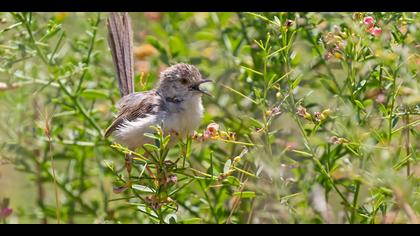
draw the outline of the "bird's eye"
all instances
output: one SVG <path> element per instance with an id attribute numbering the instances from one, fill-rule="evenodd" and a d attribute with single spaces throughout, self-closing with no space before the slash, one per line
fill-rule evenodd
<path id="1" fill-rule="evenodd" d="M 184 78 L 185 79 L 181 79 L 181 83 L 184 85 L 186 85 L 188 82 L 188 80 Z"/>

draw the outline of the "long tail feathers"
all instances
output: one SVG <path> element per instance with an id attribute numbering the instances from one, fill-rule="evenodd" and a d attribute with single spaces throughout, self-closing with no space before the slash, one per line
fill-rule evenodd
<path id="1" fill-rule="evenodd" d="M 112 12 L 109 17 L 107 21 L 108 31 L 108 41 L 111 51 L 114 63 L 116 68 L 121 97 L 126 95 L 134 92 L 134 72 L 133 47 L 133 36 L 131 22 L 130 18 L 127 12 L 121 14 L 119 13 Z"/>

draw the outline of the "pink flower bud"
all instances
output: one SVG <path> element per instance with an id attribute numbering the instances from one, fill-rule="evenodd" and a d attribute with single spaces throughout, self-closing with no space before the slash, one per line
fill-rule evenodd
<path id="1" fill-rule="evenodd" d="M 299 106 L 297 109 L 297 110 L 296 114 L 302 117 L 304 117 L 306 113 L 307 113 L 306 108 L 302 107 L 304 106 Z"/>
<path id="2" fill-rule="evenodd" d="M 290 20 L 287 20 L 285 25 L 287 26 L 285 27 L 289 27 L 292 26 L 294 22 L 293 21 L 289 19 Z"/>
<path id="3" fill-rule="evenodd" d="M 125 186 L 113 186 L 113 191 L 116 195 L 117 194 L 121 193 L 128 189 L 128 186 L 124 185 Z"/>
<path id="4" fill-rule="evenodd" d="M 271 116 L 276 116 L 281 114 L 282 113 L 279 108 L 280 107 L 275 107 L 273 108 L 272 108 L 271 112 Z"/>
<path id="5" fill-rule="evenodd" d="M 203 137 L 202 135 L 203 141 L 204 141 L 210 138 L 211 136 L 210 132 L 207 131 L 209 130 L 206 130 L 203 135 Z"/>
<path id="6" fill-rule="evenodd" d="M 167 178 L 166 182 L 167 184 L 172 183 L 170 184 L 174 183 L 177 183 L 177 176 L 175 175 L 171 175 Z"/>
<path id="7" fill-rule="evenodd" d="M 236 138 L 236 133 L 234 132 L 228 132 L 228 139 L 231 140 L 235 140 Z"/>
<path id="8" fill-rule="evenodd" d="M 370 33 L 376 37 L 379 37 L 381 35 L 382 31 L 382 29 L 378 27 L 373 27 L 375 28 L 371 29 Z"/>
<path id="9" fill-rule="evenodd" d="M 319 122 L 321 121 L 321 113 L 317 111 L 318 112 L 314 112 L 314 116 L 316 121 Z"/>
<path id="10" fill-rule="evenodd" d="M 331 52 L 327 52 L 324 56 L 324 59 L 327 60 L 331 59 L 333 55 Z"/>
<path id="11" fill-rule="evenodd" d="M 373 17 L 369 16 L 365 17 L 364 16 L 363 23 L 369 27 L 372 27 L 374 25 L 375 21 Z"/>

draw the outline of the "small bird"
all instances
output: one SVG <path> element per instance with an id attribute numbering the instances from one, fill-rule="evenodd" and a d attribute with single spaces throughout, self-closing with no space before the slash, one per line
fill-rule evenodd
<path id="1" fill-rule="evenodd" d="M 117 102 L 118 113 L 115 119 L 105 132 L 105 138 L 112 134 L 116 142 L 125 146 L 129 149 L 133 151 L 147 143 L 154 143 L 153 139 L 144 136 L 145 133 L 149 133 L 153 131 L 151 126 L 161 125 L 164 133 L 171 135 L 170 145 L 173 145 L 179 138 L 183 138 L 193 133 L 200 125 L 203 114 L 203 107 L 201 98 L 203 94 L 210 95 L 209 93 L 201 89 L 199 85 L 212 81 L 203 78 L 198 69 L 192 65 L 181 63 L 173 65 L 169 67 L 160 73 L 159 80 L 155 88 L 149 91 L 139 92 L 134 92 L 134 81 L 133 44 L 131 22 L 128 13 L 111 13 L 107 21 L 108 31 L 108 42 L 110 47 L 113 60 L 116 69 L 120 93 L 122 98 Z M 126 167 L 128 172 L 131 173 L 131 156 L 126 154 Z"/>

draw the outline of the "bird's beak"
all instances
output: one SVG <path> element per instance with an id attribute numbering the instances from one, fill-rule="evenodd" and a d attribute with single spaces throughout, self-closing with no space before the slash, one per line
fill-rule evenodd
<path id="1" fill-rule="evenodd" d="M 192 86 L 191 85 L 191 89 L 195 90 L 209 96 L 213 96 L 211 94 L 206 91 L 201 89 L 200 86 L 200 85 L 204 83 L 213 82 L 212 80 L 206 79 L 204 80 L 202 80 L 196 83 Z"/>

